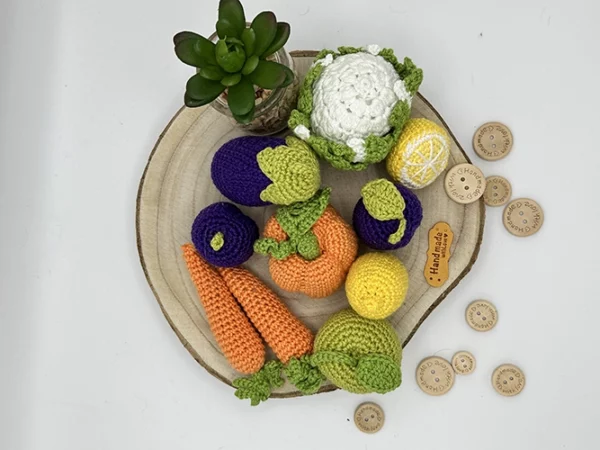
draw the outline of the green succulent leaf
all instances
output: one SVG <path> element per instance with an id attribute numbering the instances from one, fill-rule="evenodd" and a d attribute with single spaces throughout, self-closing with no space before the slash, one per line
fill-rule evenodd
<path id="1" fill-rule="evenodd" d="M 235 73 L 241 71 L 246 59 L 246 55 L 243 49 L 237 45 L 232 45 L 231 50 L 225 40 L 219 40 L 216 46 L 216 50 L 215 52 L 217 61 L 220 67 L 229 73 Z"/>
<path id="2" fill-rule="evenodd" d="M 239 123 L 243 125 L 245 125 L 251 123 L 254 118 L 254 106 L 251 111 L 248 113 L 244 115 L 240 116 L 233 114 L 234 119 Z"/>
<path id="3" fill-rule="evenodd" d="M 186 92 L 184 96 L 184 103 L 186 106 L 190 108 L 194 108 L 202 106 L 206 104 L 201 101 L 196 100 L 190 97 L 188 93 Z"/>
<path id="4" fill-rule="evenodd" d="M 251 27 L 254 31 L 256 35 L 256 40 L 253 54 L 260 56 L 271 46 L 277 32 L 277 26 L 276 15 L 269 11 L 259 13 L 252 22 Z"/>
<path id="5" fill-rule="evenodd" d="M 286 73 L 283 65 L 270 61 L 262 60 L 258 62 L 256 69 L 249 75 L 250 80 L 255 84 L 266 89 L 274 89 L 282 85 L 286 79 Z"/>
<path id="6" fill-rule="evenodd" d="M 256 36 L 255 31 L 251 28 L 246 28 L 242 31 L 241 38 L 244 45 L 246 54 L 249 55 L 253 55 L 254 53 L 255 44 L 256 40 Z"/>
<path id="7" fill-rule="evenodd" d="M 242 74 L 244 75 L 248 75 L 252 73 L 256 68 L 259 62 L 259 57 L 255 55 L 254 55 L 247 59 L 242 69 Z"/>
<path id="8" fill-rule="evenodd" d="M 236 74 L 227 75 L 221 80 L 221 84 L 222 84 L 227 87 L 230 87 L 235 85 L 239 83 L 242 77 L 240 73 L 236 73 Z"/>
<path id="9" fill-rule="evenodd" d="M 220 39 L 224 39 L 229 36 L 235 36 L 236 30 L 234 26 L 228 20 L 224 19 L 219 19 L 216 24 L 216 28 L 217 34 Z"/>
<path id="10" fill-rule="evenodd" d="M 243 7 L 239 0 L 221 0 L 219 4 L 219 12 L 218 16 L 219 22 L 223 21 L 228 23 L 227 28 L 231 30 L 225 34 L 227 36 L 240 37 L 242 32 L 246 26 L 246 21 Z M 220 39 L 224 37 L 219 34 Z"/>
<path id="11" fill-rule="evenodd" d="M 201 76 L 207 79 L 219 81 L 225 77 L 227 73 L 217 66 L 207 66 L 202 68 L 199 72 Z"/>
<path id="12" fill-rule="evenodd" d="M 193 38 L 197 39 L 203 37 L 196 33 L 188 31 L 183 31 L 178 33 L 173 37 L 174 46 L 175 45 L 177 45 L 181 41 Z"/>
<path id="13" fill-rule="evenodd" d="M 289 85 L 293 82 L 295 75 L 293 71 L 289 68 L 287 66 L 283 65 L 280 64 L 283 69 L 285 73 L 285 79 L 281 86 L 281 87 L 285 87 Z"/>
<path id="14" fill-rule="evenodd" d="M 203 77 L 199 74 L 196 74 L 188 80 L 186 87 L 186 95 L 196 102 L 196 106 L 201 106 L 210 103 L 220 95 L 226 88 L 219 81 L 209 80 Z"/>
<path id="15" fill-rule="evenodd" d="M 291 28 L 289 24 L 285 22 L 277 22 L 277 28 L 275 36 L 271 44 L 266 51 L 263 52 L 262 57 L 263 59 L 275 53 L 283 47 L 287 42 L 290 36 Z"/>
<path id="16" fill-rule="evenodd" d="M 180 60 L 186 64 L 196 67 L 202 67 L 217 64 L 215 53 L 215 44 L 206 39 L 201 36 L 180 40 L 175 46 L 175 53 Z"/>
<path id="17" fill-rule="evenodd" d="M 253 110 L 255 103 L 255 91 L 252 83 L 248 78 L 244 77 L 235 85 L 229 88 L 228 93 L 228 105 L 232 113 L 236 116 L 242 117 Z"/>
<path id="18" fill-rule="evenodd" d="M 244 45 L 243 41 L 237 38 L 233 37 L 226 37 L 225 40 L 228 44 L 236 44 L 242 46 Z"/>

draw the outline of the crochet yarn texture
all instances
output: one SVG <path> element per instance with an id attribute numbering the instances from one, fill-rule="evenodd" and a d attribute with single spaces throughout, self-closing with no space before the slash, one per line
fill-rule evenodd
<path id="1" fill-rule="evenodd" d="M 360 257 L 354 262 L 349 271 L 345 286 L 346 293 L 350 306 L 360 315 L 369 319 L 383 319 L 394 313 L 403 304 L 409 285 L 409 275 L 407 270 L 400 260 L 392 254 L 386 253 L 369 253 Z"/>
<path id="2" fill-rule="evenodd" d="M 410 116 L 411 102 L 422 81 L 423 73 L 407 58 L 400 64 L 391 49 L 382 49 L 373 45 L 366 48 L 340 47 L 337 53 L 330 50 L 324 50 L 317 55 L 315 62 L 307 74 L 301 89 L 297 109 L 292 112 L 288 124 L 297 136 L 307 142 L 316 153 L 337 168 L 347 170 L 363 170 L 370 164 L 383 160 L 397 140 L 404 125 Z"/>
<path id="3" fill-rule="evenodd" d="M 358 246 L 356 234 L 328 202 L 330 190 L 322 190 L 311 201 L 282 208 L 267 221 L 264 230 L 264 238 L 254 243 L 256 252 L 270 255 L 269 268 L 274 282 L 281 288 L 287 291 L 303 293 L 313 298 L 320 298 L 329 296 L 341 286 L 352 263 L 356 257 Z"/>
<path id="4" fill-rule="evenodd" d="M 401 183 L 413 189 L 423 188 L 431 184 L 446 169 L 449 160 L 451 140 L 445 129 L 431 121 L 423 118 L 409 120 L 400 136 L 399 140 L 390 153 L 386 161 L 387 171 L 394 181 Z"/>
<path id="5" fill-rule="evenodd" d="M 312 332 L 291 313 L 275 293 L 254 275 L 244 268 L 223 268 L 218 270 L 230 291 L 240 304 L 254 326 L 281 362 L 286 363 L 293 357 L 298 358 L 312 351 L 314 337 Z"/>
<path id="6" fill-rule="evenodd" d="M 198 292 L 200 302 L 204 308 L 209 326 L 219 347 L 228 361 L 234 369 L 244 374 L 252 374 L 260 370 L 265 361 L 265 350 L 264 345 L 256 330 L 252 325 L 238 303 L 230 292 L 222 277 L 205 261 L 198 255 L 192 244 L 184 244 L 182 248 L 183 256 L 192 280 Z"/>
<path id="7" fill-rule="evenodd" d="M 404 247 L 410 242 L 423 219 L 423 211 L 421 203 L 417 196 L 409 189 L 401 185 L 395 185 L 385 179 L 384 184 L 392 185 L 402 198 L 404 206 L 401 212 L 403 218 L 386 218 L 397 214 L 396 210 L 403 205 L 397 203 L 392 203 L 384 197 L 376 196 L 372 199 L 376 207 L 380 205 L 388 211 L 388 215 L 375 213 L 378 217 L 372 214 L 374 208 L 367 209 L 364 200 L 364 195 L 356 204 L 353 214 L 353 226 L 360 239 L 371 248 L 382 250 L 392 250 Z M 404 229 L 398 241 L 398 231 Z M 386 194 L 385 189 L 381 194 Z"/>
<path id="8" fill-rule="evenodd" d="M 320 171 L 317 158 L 307 144 L 297 138 L 289 137 L 285 140 L 271 137 L 244 136 L 227 141 L 214 155 L 211 167 L 211 174 L 214 184 L 223 195 L 234 202 L 247 206 L 263 206 L 271 204 L 289 205 L 295 202 L 304 201 L 312 197 L 320 186 Z"/>
<path id="9" fill-rule="evenodd" d="M 198 214 L 193 223 L 191 233 L 192 241 L 195 247 L 203 258 L 213 265 L 221 267 L 233 267 L 242 264 L 252 256 L 254 242 L 259 236 L 258 227 L 252 219 L 245 215 L 233 204 L 225 202 L 219 202 L 208 206 Z"/>
<path id="10" fill-rule="evenodd" d="M 386 320 L 372 320 L 361 317 L 349 308 L 331 316 L 318 332 L 314 342 L 314 354 L 298 359 L 292 359 L 285 370 L 288 379 L 306 395 L 317 391 L 324 377 L 340 388 L 353 393 L 364 394 L 374 392 L 383 394 L 394 390 L 400 386 L 402 380 L 400 367 L 401 363 L 402 351 L 398 338 L 392 326 Z"/>

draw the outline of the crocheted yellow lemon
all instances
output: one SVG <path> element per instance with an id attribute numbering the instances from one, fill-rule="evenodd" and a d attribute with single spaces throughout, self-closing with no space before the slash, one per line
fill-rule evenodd
<path id="1" fill-rule="evenodd" d="M 450 146 L 450 138 L 445 130 L 430 120 L 419 118 L 409 120 L 402 133 L 398 142 L 387 157 L 386 164 L 389 175 L 397 182 L 401 183 L 410 188 L 415 189 L 424 188 L 433 182 L 446 168 L 448 163 Z"/>
<path id="2" fill-rule="evenodd" d="M 404 301 L 408 289 L 409 277 L 407 270 L 400 260 L 391 254 L 383 253 L 369 253 L 358 258 L 351 267 L 346 282 L 345 289 L 350 306 L 360 315 L 369 319 L 382 319 L 388 317 L 398 309 Z"/>

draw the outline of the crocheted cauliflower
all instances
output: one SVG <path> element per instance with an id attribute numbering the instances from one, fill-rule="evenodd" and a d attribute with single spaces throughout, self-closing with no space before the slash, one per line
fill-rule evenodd
<path id="1" fill-rule="evenodd" d="M 369 165 L 383 160 L 397 141 L 404 126 L 410 116 L 412 98 L 416 93 L 423 79 L 422 70 L 416 67 L 408 57 L 401 64 L 391 49 L 381 49 L 374 44 L 365 48 L 340 47 L 337 53 L 330 50 L 321 51 L 306 76 L 300 92 L 297 109 L 292 112 L 288 125 L 298 137 L 307 142 L 319 156 L 330 162 L 336 168 L 346 170 L 363 170 Z"/>

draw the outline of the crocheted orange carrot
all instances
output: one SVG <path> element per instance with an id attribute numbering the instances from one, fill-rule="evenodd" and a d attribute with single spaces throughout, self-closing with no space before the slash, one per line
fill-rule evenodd
<path id="1" fill-rule="evenodd" d="M 249 271 L 240 267 L 234 268 L 221 268 L 217 269 L 231 292 L 240 304 L 252 323 L 269 346 L 275 353 L 278 359 L 285 364 L 293 357 L 298 358 L 311 352 L 314 338 L 313 333 L 290 312 L 275 293 L 271 290 Z"/>
<path id="2" fill-rule="evenodd" d="M 201 303 L 205 310 L 208 322 L 216 341 L 223 353 L 234 369 L 244 374 L 251 374 L 260 370 L 265 361 L 265 348 L 261 339 L 229 290 L 221 276 L 205 261 L 198 254 L 192 244 L 184 244 L 182 248 L 184 258 L 188 268 L 191 278 L 197 289 Z"/>
<path id="3" fill-rule="evenodd" d="M 270 273 L 275 283 L 284 290 L 303 293 L 313 298 L 322 298 L 330 295 L 342 285 L 349 269 L 357 254 L 358 244 L 356 235 L 352 229 L 328 202 L 330 189 L 323 189 L 310 201 L 279 209 L 267 222 L 264 229 L 264 238 L 255 243 L 255 251 L 272 255 L 269 261 Z"/>

